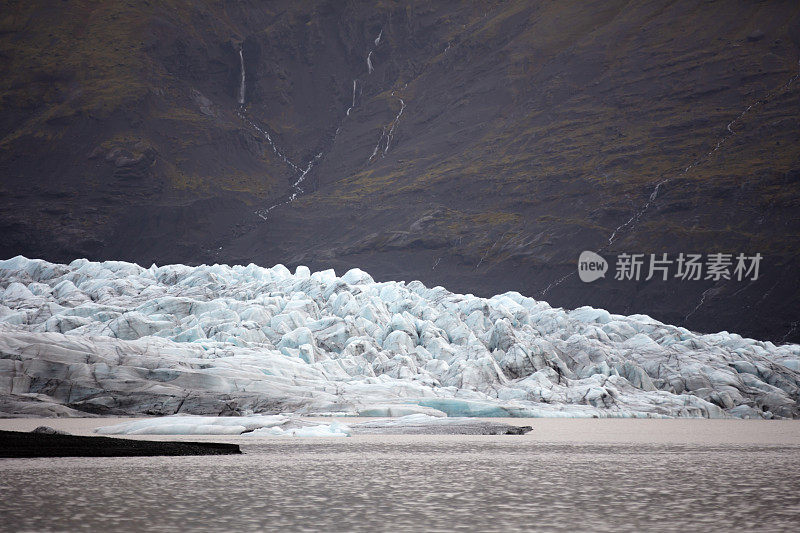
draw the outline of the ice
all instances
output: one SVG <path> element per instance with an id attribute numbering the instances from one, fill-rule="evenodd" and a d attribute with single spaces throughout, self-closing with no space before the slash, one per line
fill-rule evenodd
<path id="1" fill-rule="evenodd" d="M 284 428 L 279 426 L 257 429 L 245 435 L 256 437 L 265 436 L 290 437 L 348 437 L 352 435 L 349 427 L 336 421 L 328 425 L 309 425 L 298 427 L 290 427 Z"/>
<path id="2" fill-rule="evenodd" d="M 433 408 L 417 405 L 408 404 L 390 405 L 381 405 L 377 404 L 369 407 L 358 412 L 358 416 L 369 417 L 404 417 L 410 415 L 420 414 L 435 417 L 445 417 L 448 415 L 442 411 Z"/>
<path id="3" fill-rule="evenodd" d="M 353 424 L 345 424 L 337 420 L 327 423 L 281 415 L 258 415 L 223 417 L 191 416 L 169 416 L 139 420 L 97 428 L 95 432 L 102 435 L 229 435 L 253 437 L 348 437 L 354 434 L 518 434 L 524 432 L 509 424 L 485 421 L 477 418 L 462 417 L 448 418 L 434 410 L 409 414 L 403 411 L 414 411 L 413 406 L 386 406 L 392 418 L 380 418 Z"/>
<path id="4" fill-rule="evenodd" d="M 531 430 L 531 426 L 519 426 L 498 422 L 482 420 L 478 418 L 462 417 L 450 417 L 442 418 L 421 413 L 393 418 L 387 418 L 372 420 L 351 425 L 350 430 L 354 435 L 367 434 L 476 434 L 485 435 L 524 434 Z"/>
<path id="5" fill-rule="evenodd" d="M 5 289 L 3 295 L 3 301 L 12 302 L 16 300 L 31 300 L 34 298 L 34 294 L 24 284 L 17 282 L 11 282 Z"/>
<path id="6" fill-rule="evenodd" d="M 503 407 L 498 402 L 486 401 L 466 400 L 451 398 L 443 399 L 435 398 L 419 400 L 419 405 L 436 409 L 444 413 L 449 417 L 507 417 L 514 416 L 514 413 Z"/>
<path id="7" fill-rule="evenodd" d="M 429 288 L 419 282 L 377 282 L 361 269 L 351 269 L 340 277 L 332 270 L 313 272 L 299 265 L 293 273 L 284 266 L 170 265 L 145 268 L 126 262 L 77 260 L 67 265 L 17 257 L 0 263 L 0 415 L 42 412 L 42 416 L 82 413 L 109 415 L 240 415 L 244 413 L 274 413 L 397 416 L 415 414 L 480 417 L 522 416 L 661 417 L 798 417 L 800 346 L 757 341 L 726 332 L 702 335 L 640 315 L 624 316 L 589 307 L 566 311 L 512 292 L 485 298 L 451 293 L 441 287 Z M 202 431 L 234 431 L 212 425 Z"/>
<path id="8" fill-rule="evenodd" d="M 95 433 L 106 435 L 232 435 L 265 436 L 319 437 L 345 437 L 351 435 L 348 426 L 335 421 L 330 424 L 321 424 L 280 415 L 263 416 L 252 415 L 250 416 L 220 417 L 186 416 L 171 416 L 141 420 L 96 428 Z"/>
<path id="9" fill-rule="evenodd" d="M 231 417 L 174 416 L 133 421 L 110 426 L 97 427 L 96 432 L 100 434 L 119 435 L 154 434 L 168 435 L 193 434 L 239 434 L 261 428 L 277 426 L 289 422 L 289 417 L 282 415 L 265 416 Z"/>

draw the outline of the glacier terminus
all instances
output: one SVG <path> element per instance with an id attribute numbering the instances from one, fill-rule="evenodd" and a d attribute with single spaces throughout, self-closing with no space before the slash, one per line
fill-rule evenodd
<path id="1" fill-rule="evenodd" d="M 355 268 L 340 276 L 332 270 L 313 272 L 300 265 L 293 273 L 284 266 L 142 266 L 118 261 L 95 262 L 81 259 L 62 265 L 19 256 L 0 262 L 0 412 L 5 416 L 163 415 L 290 415 L 472 417 L 682 417 L 797 418 L 800 413 L 800 346 L 758 341 L 732 333 L 700 334 L 641 315 L 623 316 L 588 307 L 566 311 L 511 291 L 485 299 L 415 282 L 376 282 L 365 272 Z"/>

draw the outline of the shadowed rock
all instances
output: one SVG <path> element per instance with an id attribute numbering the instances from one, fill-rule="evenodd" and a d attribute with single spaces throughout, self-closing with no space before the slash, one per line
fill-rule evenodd
<path id="1" fill-rule="evenodd" d="M 241 453 L 238 445 L 222 443 L 172 442 L 144 441 L 103 437 L 90 437 L 38 432 L 32 433 L 0 431 L 0 457 L 7 458 L 58 457 L 107 457 L 152 456 L 214 455 L 237 454 Z"/>
<path id="2" fill-rule="evenodd" d="M 55 435 L 71 435 L 69 432 L 58 430 L 49 426 L 39 426 L 30 432 L 36 434 Z"/>

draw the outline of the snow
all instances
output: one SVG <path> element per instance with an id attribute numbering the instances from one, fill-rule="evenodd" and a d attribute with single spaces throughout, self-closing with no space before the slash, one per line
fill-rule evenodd
<path id="1" fill-rule="evenodd" d="M 53 413 L 223 415 L 250 413 L 340 414 L 370 416 L 433 415 L 495 417 L 570 416 L 611 417 L 798 417 L 800 347 L 753 340 L 728 332 L 702 335 L 640 315 L 624 316 L 588 307 L 566 311 L 512 292 L 487 298 L 452 293 L 441 287 L 429 288 L 419 282 L 377 282 L 362 270 L 313 272 L 301 265 L 293 273 L 281 264 L 273 267 L 212 265 L 193 267 L 177 265 L 143 267 L 118 261 L 96 262 L 80 259 L 66 265 L 18 257 L 0 262 L 0 394 L 7 409 Z M 212 423 L 213 431 L 235 431 Z"/>

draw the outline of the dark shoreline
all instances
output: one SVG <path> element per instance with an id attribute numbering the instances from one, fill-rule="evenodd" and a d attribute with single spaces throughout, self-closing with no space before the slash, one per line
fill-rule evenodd
<path id="1" fill-rule="evenodd" d="M 103 437 L 0 431 L 0 458 L 74 457 L 120 457 L 218 455 L 241 454 L 239 446 L 235 444 L 221 443 L 162 441 L 149 441 Z"/>

